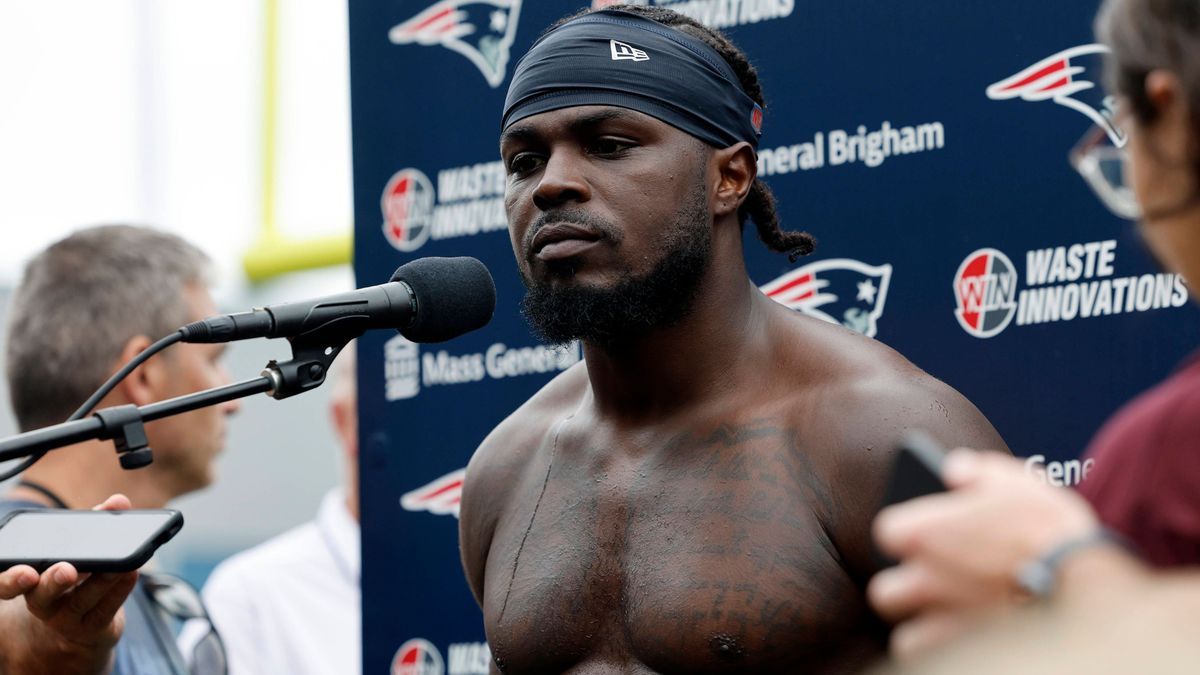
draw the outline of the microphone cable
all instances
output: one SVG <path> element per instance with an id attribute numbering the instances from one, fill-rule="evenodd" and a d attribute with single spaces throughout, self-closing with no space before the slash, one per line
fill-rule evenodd
<path id="1" fill-rule="evenodd" d="M 82 404 L 66 421 L 76 421 L 89 414 L 99 403 L 106 396 L 135 369 L 157 353 L 182 340 L 184 336 L 184 329 L 180 329 L 149 346 L 128 362 L 115 373 Z M 7 480 L 23 472 L 43 457 L 50 450 L 43 450 L 29 456 L 14 468 L 0 475 L 0 482 Z"/>

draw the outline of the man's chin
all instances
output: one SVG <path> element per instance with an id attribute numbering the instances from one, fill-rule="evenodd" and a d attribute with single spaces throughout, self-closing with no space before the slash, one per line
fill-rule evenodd
<path id="1" fill-rule="evenodd" d="M 186 479 L 188 492 L 198 491 L 209 487 L 214 484 L 218 476 L 217 468 L 215 461 L 210 461 L 206 464 L 195 468 Z"/>
<path id="2" fill-rule="evenodd" d="M 554 268 L 547 266 L 539 269 L 536 278 L 531 279 L 527 276 L 524 280 L 526 288 L 530 290 L 538 289 L 553 292 L 579 292 L 600 293 L 613 290 L 624 280 L 630 277 L 628 272 L 615 272 L 599 269 L 593 265 L 587 266 L 580 265 L 570 267 Z"/>

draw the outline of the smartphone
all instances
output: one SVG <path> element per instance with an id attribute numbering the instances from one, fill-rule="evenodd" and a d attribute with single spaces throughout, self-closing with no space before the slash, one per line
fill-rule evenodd
<path id="1" fill-rule="evenodd" d="M 898 446 L 884 499 L 881 508 L 922 496 L 944 491 L 946 489 L 941 477 L 942 464 L 947 453 L 946 449 L 924 432 L 912 431 L 905 435 Z"/>
<path id="2" fill-rule="evenodd" d="M 0 571 L 19 564 L 28 565 L 41 572 L 59 561 L 69 562 L 82 572 L 123 572 L 135 570 L 145 564 L 157 549 L 179 532 L 183 525 L 182 515 L 176 510 L 142 510 L 108 511 L 32 509 L 13 511 L 0 521 Z"/>
<path id="3" fill-rule="evenodd" d="M 887 486 L 880 509 L 916 498 L 945 491 L 946 487 L 941 478 L 942 464 L 947 453 L 946 449 L 926 433 L 919 431 L 912 431 L 905 435 L 898 445 Z M 898 562 L 876 550 L 876 554 L 879 564 L 883 567 L 894 565 Z"/>

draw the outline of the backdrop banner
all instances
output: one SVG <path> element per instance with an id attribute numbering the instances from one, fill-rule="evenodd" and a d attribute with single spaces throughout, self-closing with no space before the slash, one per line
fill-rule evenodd
<path id="1" fill-rule="evenodd" d="M 785 227 L 810 230 L 820 240 L 815 254 L 793 264 L 766 249 L 748 226 L 744 246 L 752 280 L 772 297 L 797 311 L 847 326 L 888 344 L 974 401 L 1033 472 L 1052 484 L 1077 484 L 1092 469 L 1077 459 L 1100 423 L 1122 403 L 1161 378 L 1198 342 L 1197 317 L 1180 278 L 1160 272 L 1139 241 L 1134 225 L 1109 212 L 1067 158 L 1079 138 L 1091 131 L 1121 144 L 1121 131 L 1108 124 L 1111 102 L 1100 89 L 1103 52 L 1090 33 L 1095 1 L 990 3 L 757 0 L 654 0 L 726 31 L 758 67 L 767 99 L 758 169 L 777 194 Z M 512 67 L 546 26 L 580 8 L 575 2 L 503 0 L 363 0 L 350 3 L 356 272 L 360 286 L 385 282 L 397 265 L 422 256 L 476 256 L 491 269 L 499 292 L 495 318 L 489 327 L 444 344 L 417 345 L 377 330 L 361 338 L 359 352 L 363 558 L 364 673 L 451 674 L 488 673 L 489 654 L 478 608 L 463 577 L 457 541 L 457 513 L 464 466 L 487 433 L 546 382 L 581 359 L 581 348 L 539 345 L 516 309 L 524 291 L 516 270 L 502 206 L 506 175 L 498 154 L 499 121 Z"/>

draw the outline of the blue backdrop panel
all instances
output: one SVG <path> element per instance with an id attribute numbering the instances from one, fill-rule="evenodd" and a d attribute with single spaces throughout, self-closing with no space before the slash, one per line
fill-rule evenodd
<path id="1" fill-rule="evenodd" d="M 871 334 L 963 392 L 991 419 L 1018 455 L 1039 457 L 1029 467 L 1056 483 L 1078 483 L 1084 468 L 1074 461 L 1102 420 L 1124 401 L 1165 375 L 1197 340 L 1196 315 L 1177 279 L 1156 273 L 1132 226 L 1106 211 L 1068 162 L 1067 153 L 1081 135 L 1106 120 L 1097 49 L 1090 48 L 1093 1 L 1001 3 L 750 0 L 657 1 L 726 30 L 758 66 L 768 100 L 759 171 L 776 191 L 786 226 L 811 230 L 820 241 L 816 254 L 794 265 L 765 250 L 748 227 L 745 252 L 753 280 L 784 305 Z M 497 152 L 498 119 L 512 66 L 546 25 L 580 7 L 571 2 L 503 0 L 363 1 L 350 3 L 357 271 L 361 285 L 383 282 L 399 264 L 419 256 L 474 255 L 485 262 L 496 278 L 499 300 L 495 321 L 486 329 L 441 345 L 414 345 L 380 332 L 367 335 L 360 346 L 363 517 L 364 665 L 369 673 L 484 673 L 488 657 L 479 613 L 460 572 L 456 520 L 461 471 L 487 432 L 554 375 L 580 359 L 580 349 L 539 347 L 516 311 L 522 291 L 505 228 L 503 206 L 504 173 Z"/>

